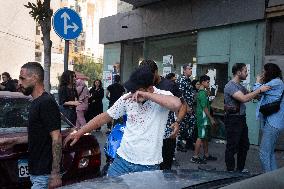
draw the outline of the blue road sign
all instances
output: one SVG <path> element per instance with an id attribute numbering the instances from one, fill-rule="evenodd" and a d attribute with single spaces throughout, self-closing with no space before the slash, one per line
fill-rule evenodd
<path id="1" fill-rule="evenodd" d="M 80 34 L 82 30 L 82 22 L 80 17 L 74 10 L 64 7 L 65 8 L 58 9 L 54 15 L 53 18 L 53 27 L 58 36 L 66 40 L 69 40 L 77 38 Z"/>

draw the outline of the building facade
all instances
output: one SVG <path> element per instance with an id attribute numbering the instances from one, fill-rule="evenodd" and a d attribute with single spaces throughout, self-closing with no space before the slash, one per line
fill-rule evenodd
<path id="1" fill-rule="evenodd" d="M 6 72 L 10 73 L 11 77 L 14 79 L 18 79 L 21 66 L 28 61 L 33 61 L 35 53 L 35 23 L 33 19 L 29 14 L 29 10 L 23 6 L 28 1 L 22 0 L 18 0 L 16 4 L 14 1 L 1 1 L 0 4 L 0 59 L 0 73 Z"/>
<path id="2" fill-rule="evenodd" d="M 244 83 L 245 87 L 250 90 L 255 81 L 255 77 L 260 73 L 263 65 L 270 58 L 275 58 L 275 53 L 281 55 L 284 47 L 282 34 L 273 32 L 273 37 L 269 33 L 269 28 L 273 31 L 283 29 L 282 24 L 282 12 L 283 7 L 280 0 L 268 1 L 252 0 L 248 1 L 244 0 L 233 0 L 229 1 L 219 0 L 214 1 L 208 0 L 196 0 L 190 1 L 182 0 L 178 1 L 168 0 L 163 1 L 159 0 L 145 0 L 141 1 L 127 0 L 122 0 L 134 6 L 131 11 L 123 11 L 113 16 L 101 19 L 100 24 L 100 43 L 104 44 L 104 69 L 106 73 L 113 64 L 120 63 L 120 73 L 124 81 L 128 78 L 132 70 L 136 68 L 141 60 L 146 58 L 155 60 L 159 68 L 160 74 L 164 75 L 169 72 L 174 72 L 179 75 L 182 73 L 181 66 L 186 63 L 194 63 L 194 77 L 204 74 L 210 73 L 212 77 L 212 82 L 218 89 L 216 98 L 221 99 L 216 107 L 222 107 L 222 98 L 224 86 L 232 76 L 231 69 L 234 63 L 241 62 L 247 64 L 249 71 L 249 75 L 247 79 Z M 255 116 L 256 101 L 247 103 L 247 120 L 249 127 L 249 135 L 251 144 L 259 144 L 260 124 L 256 119 Z M 274 17 L 268 16 L 269 12 L 273 12 Z"/>

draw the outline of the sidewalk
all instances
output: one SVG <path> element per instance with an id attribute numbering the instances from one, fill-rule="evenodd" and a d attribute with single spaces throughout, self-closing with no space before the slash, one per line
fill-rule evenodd
<path id="1" fill-rule="evenodd" d="M 191 163 L 190 160 L 193 155 L 193 151 L 189 150 L 186 152 L 182 152 L 178 151 L 176 155 L 176 159 L 180 165 L 181 166 L 173 166 L 173 169 L 198 169 L 198 167 L 201 167 L 207 169 L 214 169 L 223 171 L 226 170 L 225 159 L 225 145 L 226 147 L 225 141 L 217 139 L 212 139 L 209 143 L 209 153 L 218 158 L 217 161 L 208 161 L 206 165 L 194 164 L 196 163 Z M 261 165 L 258 152 L 259 146 L 251 145 L 248 154 L 245 168 L 249 170 L 252 173 L 261 173 L 262 171 Z M 280 167 L 284 167 L 284 151 L 276 151 L 276 156 L 279 168 Z"/>

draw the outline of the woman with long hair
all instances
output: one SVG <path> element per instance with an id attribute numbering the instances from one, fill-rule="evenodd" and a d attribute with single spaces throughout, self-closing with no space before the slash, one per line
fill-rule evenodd
<path id="1" fill-rule="evenodd" d="M 93 82 L 93 86 L 90 90 L 90 95 L 91 95 L 89 99 L 88 119 L 87 121 L 100 114 L 103 112 L 103 105 L 102 101 L 104 97 L 104 89 L 103 89 L 101 80 L 97 79 Z"/>
<path id="2" fill-rule="evenodd" d="M 276 143 L 280 133 L 284 128 L 284 102 L 282 94 L 284 90 L 284 84 L 282 78 L 282 72 L 278 65 L 272 63 L 268 63 L 264 65 L 263 75 L 257 77 L 257 79 L 253 89 L 256 90 L 262 85 L 267 85 L 271 87 L 271 90 L 261 93 L 261 98 L 259 102 L 259 106 L 257 109 L 257 113 L 263 122 L 262 127 L 262 135 L 260 147 L 260 151 L 259 153 L 262 166 L 264 171 L 267 172 L 272 171 L 278 168 L 277 165 L 274 151 Z M 259 111 L 259 107 L 266 104 L 277 101 L 277 100 L 281 100 L 280 106 L 280 110 L 270 115 L 263 115 Z"/>
<path id="3" fill-rule="evenodd" d="M 74 125 L 76 125 L 76 118 L 77 120 L 76 111 L 76 105 L 77 107 L 80 103 L 78 100 L 78 95 L 76 89 L 76 80 L 75 78 L 76 76 L 74 72 L 69 70 L 65 70 L 67 71 L 64 71 L 60 78 L 59 91 L 58 93 L 59 97 L 59 105 L 61 113 Z"/>

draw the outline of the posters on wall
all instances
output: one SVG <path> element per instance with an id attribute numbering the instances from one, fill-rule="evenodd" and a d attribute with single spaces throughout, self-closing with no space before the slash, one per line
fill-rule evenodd
<path id="1" fill-rule="evenodd" d="M 104 88 L 106 88 L 110 85 L 112 84 L 112 71 L 103 71 L 103 82 Z"/>
<path id="2" fill-rule="evenodd" d="M 163 56 L 163 64 L 165 65 L 169 65 L 167 64 L 173 65 L 173 55 L 167 55 Z"/>
<path id="3" fill-rule="evenodd" d="M 196 79 L 197 75 L 197 64 L 193 64 L 192 69 L 192 78 Z"/>
<path id="4" fill-rule="evenodd" d="M 107 65 L 108 70 L 107 68 L 108 71 L 113 71 L 113 65 Z"/>
<path id="5" fill-rule="evenodd" d="M 165 76 L 170 73 L 171 73 L 171 67 L 163 67 L 163 76 Z"/>
<path id="6" fill-rule="evenodd" d="M 248 75 L 246 79 L 246 80 L 243 81 L 243 84 L 249 84 L 250 82 L 250 64 L 246 64 L 247 69 L 247 73 Z"/>

